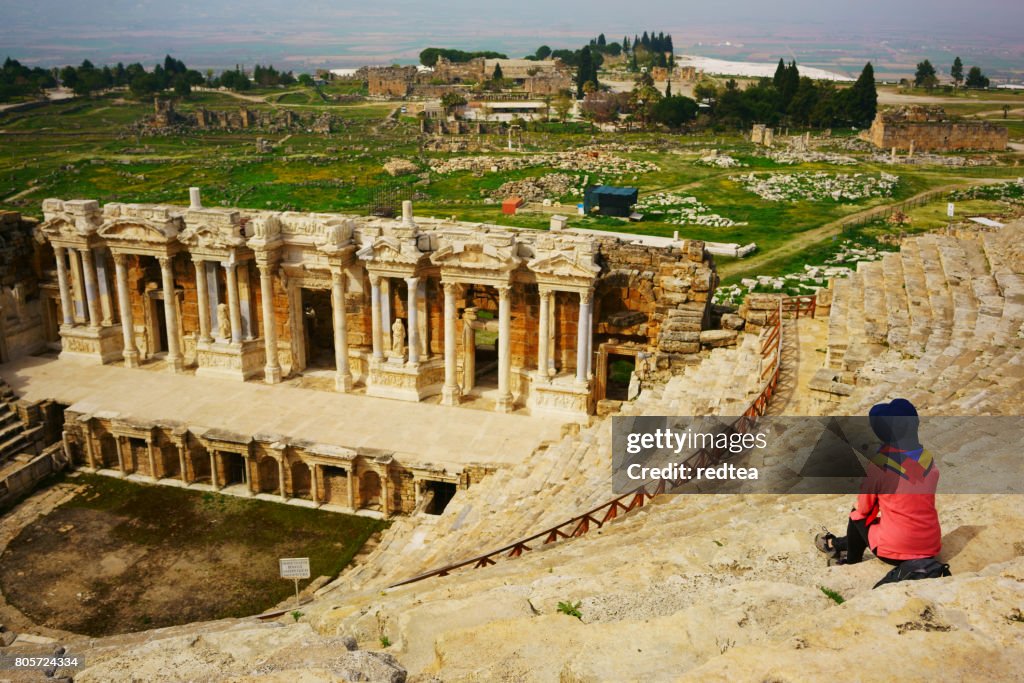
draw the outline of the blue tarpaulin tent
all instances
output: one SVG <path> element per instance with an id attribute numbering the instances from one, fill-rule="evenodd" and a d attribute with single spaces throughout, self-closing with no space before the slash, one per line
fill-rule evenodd
<path id="1" fill-rule="evenodd" d="M 593 207 L 597 206 L 601 215 L 628 217 L 632 212 L 632 206 L 638 202 L 638 189 L 631 187 L 621 187 L 606 185 L 589 186 L 584 193 L 584 210 L 588 215 Z"/>

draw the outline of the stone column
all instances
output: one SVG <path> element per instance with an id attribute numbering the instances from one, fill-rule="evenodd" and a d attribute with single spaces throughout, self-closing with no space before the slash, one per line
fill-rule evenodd
<path id="1" fill-rule="evenodd" d="M 589 327 L 592 290 L 587 290 L 579 293 L 580 300 L 579 305 L 576 368 L 576 381 L 584 385 L 587 380 L 587 375 L 589 340 L 590 332 Z"/>
<path id="2" fill-rule="evenodd" d="M 97 328 L 101 326 L 101 309 L 99 299 L 98 287 L 92 250 L 87 248 L 81 250 L 83 274 L 87 304 L 89 322 L 89 326 L 93 328 Z"/>
<path id="3" fill-rule="evenodd" d="M 550 321 L 550 309 L 551 291 L 546 289 L 540 289 L 539 294 L 540 298 L 539 315 L 538 348 L 537 374 L 539 379 L 547 380 L 548 376 L 549 355 Z"/>
<path id="4" fill-rule="evenodd" d="M 511 316 L 510 285 L 506 284 L 497 286 L 499 294 L 499 326 L 498 349 L 498 396 L 496 406 L 498 412 L 511 412 L 514 407 L 510 386 L 511 378 Z"/>
<path id="5" fill-rule="evenodd" d="M 165 320 L 167 332 L 167 343 L 168 349 L 167 362 L 172 372 L 180 372 L 182 368 L 182 358 L 180 348 L 179 330 L 173 274 L 171 266 L 171 257 L 161 255 L 158 259 L 161 267 L 164 302 Z"/>
<path id="6" fill-rule="evenodd" d="M 319 486 L 319 474 L 320 468 L 318 464 L 315 463 L 310 466 L 311 472 L 311 493 L 312 501 L 317 504 L 321 504 Z"/>
<path id="7" fill-rule="evenodd" d="M 283 457 L 283 453 L 281 458 L 277 460 L 279 479 L 279 487 L 280 497 L 282 501 L 287 501 L 287 496 L 285 490 L 285 470 Z"/>
<path id="8" fill-rule="evenodd" d="M 209 286 L 205 261 L 193 257 L 193 263 L 196 275 L 198 312 L 200 333 L 199 341 L 209 343 L 213 341 L 211 334 L 211 318 L 210 309 Z"/>
<path id="9" fill-rule="evenodd" d="M 391 327 L 393 323 L 391 307 L 391 281 L 389 277 L 380 277 L 379 299 L 381 312 L 381 325 L 383 346 L 382 351 L 390 351 L 392 346 Z"/>
<path id="10" fill-rule="evenodd" d="M 475 385 L 475 330 L 472 325 L 476 319 L 475 312 L 466 309 L 463 314 L 463 379 L 462 392 L 464 395 L 472 391 Z"/>
<path id="11" fill-rule="evenodd" d="M 185 450 L 182 443 L 177 443 L 176 445 L 179 461 L 181 482 L 186 486 L 189 484 L 188 478 L 186 458 L 185 457 Z"/>
<path id="12" fill-rule="evenodd" d="M 159 478 L 157 473 L 156 464 L 156 460 L 154 450 L 154 446 L 152 438 L 147 438 L 146 441 L 148 453 L 148 457 L 150 468 L 150 475 L 153 480 L 157 480 Z"/>
<path id="13" fill-rule="evenodd" d="M 74 314 L 72 298 L 68 280 L 67 266 L 66 261 L 66 250 L 63 246 L 54 248 L 57 271 L 62 313 L 63 325 L 68 326 L 74 326 Z"/>
<path id="14" fill-rule="evenodd" d="M 351 510 L 355 511 L 355 502 L 354 479 L 353 472 L 354 462 L 350 462 L 347 471 L 347 489 L 348 505 Z"/>
<path id="15" fill-rule="evenodd" d="M 85 308 L 84 304 L 85 300 L 81 262 L 79 250 L 71 247 L 69 251 L 71 258 L 71 269 L 72 279 L 71 283 L 72 287 L 74 308 L 74 314 L 76 321 L 84 321 L 86 316 Z"/>
<path id="16" fill-rule="evenodd" d="M 271 268 L 270 264 L 259 264 L 261 298 L 265 355 L 265 382 L 269 384 L 280 383 L 282 374 L 278 354 L 278 342 L 273 297 L 273 281 Z"/>
<path id="17" fill-rule="evenodd" d="M 138 367 L 140 355 L 135 343 L 133 315 L 131 306 L 127 267 L 127 254 L 114 254 L 116 282 L 120 317 L 123 336 L 123 355 L 125 367 L 132 368 Z"/>
<path id="18" fill-rule="evenodd" d="M 444 349 L 445 379 L 442 394 L 442 404 L 450 406 L 458 404 L 460 392 L 457 380 L 457 357 L 456 292 L 457 285 L 453 283 L 443 283 L 444 297 Z"/>
<path id="19" fill-rule="evenodd" d="M 349 364 L 347 330 L 347 318 L 345 305 L 347 285 L 347 279 L 344 271 L 340 266 L 331 268 L 332 276 L 332 307 L 334 346 L 336 363 L 336 390 L 340 392 L 347 392 L 351 391 L 353 383 Z"/>
<path id="20" fill-rule="evenodd" d="M 419 361 L 420 351 L 417 296 L 419 279 L 418 277 L 405 278 L 407 285 L 407 302 L 408 362 L 416 365 Z"/>
<path id="21" fill-rule="evenodd" d="M 382 322 L 380 288 L 380 276 L 376 275 L 370 275 L 371 291 L 371 303 L 372 351 L 374 360 L 383 360 L 383 344 L 381 322 Z"/>
<path id="22" fill-rule="evenodd" d="M 593 359 L 594 355 L 593 350 L 593 328 L 594 306 L 590 305 L 588 312 L 587 333 L 587 360 L 586 364 L 587 370 L 587 376 L 589 380 L 593 375 Z"/>
<path id="23" fill-rule="evenodd" d="M 211 478 L 211 485 L 214 490 L 218 490 L 217 469 L 217 459 L 216 457 L 217 451 L 211 448 L 210 453 L 211 468 L 210 466 Z"/>
<path id="24" fill-rule="evenodd" d="M 231 343 L 241 343 L 242 339 L 241 317 L 236 269 L 237 264 L 228 260 L 222 264 L 226 273 L 226 283 L 231 332 Z"/>
<path id="25" fill-rule="evenodd" d="M 208 296 L 209 328 L 211 337 L 214 337 L 218 329 L 218 310 L 220 302 L 220 295 L 217 277 L 218 264 L 215 262 L 203 262 L 206 272 L 206 279 L 208 286 Z"/>
<path id="26" fill-rule="evenodd" d="M 127 476 L 124 449 L 127 438 L 120 435 L 117 439 L 117 447 L 118 465 L 120 472 L 120 476 L 123 478 Z"/>
<path id="27" fill-rule="evenodd" d="M 106 249 L 97 249 L 94 253 L 94 258 L 98 284 L 98 291 L 100 306 L 102 314 L 102 326 L 110 326 L 113 324 L 113 316 L 112 303 L 110 293 L 109 278 L 106 257 Z"/>
<path id="28" fill-rule="evenodd" d="M 381 506 L 384 519 L 389 519 L 391 515 L 390 506 L 390 479 L 386 472 L 381 477 Z"/>

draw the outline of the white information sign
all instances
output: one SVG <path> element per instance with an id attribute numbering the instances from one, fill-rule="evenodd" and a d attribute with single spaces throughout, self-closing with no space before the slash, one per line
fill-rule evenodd
<path id="1" fill-rule="evenodd" d="M 309 558 L 281 558 L 279 561 L 280 574 L 281 578 L 290 579 L 309 579 L 311 575 Z"/>
<path id="2" fill-rule="evenodd" d="M 950 219 L 954 217 L 955 209 L 955 205 L 952 201 L 947 204 L 947 215 Z"/>

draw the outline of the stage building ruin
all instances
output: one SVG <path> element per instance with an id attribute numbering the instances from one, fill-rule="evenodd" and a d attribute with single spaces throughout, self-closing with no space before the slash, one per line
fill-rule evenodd
<path id="1" fill-rule="evenodd" d="M 701 349 L 701 332 L 709 326 L 711 294 L 718 280 L 702 241 L 678 241 L 665 249 L 628 243 L 613 237 L 548 232 L 414 217 L 408 201 L 399 219 L 202 207 L 194 187 L 190 207 L 49 199 L 44 202 L 44 221 L 37 229 L 43 267 L 42 309 L 59 335 L 62 356 L 131 368 L 158 360 L 177 373 L 274 383 L 311 371 L 331 372 L 336 391 L 418 402 L 434 397 L 453 407 L 467 396 L 483 400 L 497 410 L 584 420 L 608 394 L 608 367 L 623 358 L 647 377 L 670 374 L 695 361 Z"/>

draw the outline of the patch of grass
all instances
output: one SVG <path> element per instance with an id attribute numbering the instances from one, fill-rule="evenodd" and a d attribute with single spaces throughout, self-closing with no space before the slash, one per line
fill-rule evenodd
<path id="1" fill-rule="evenodd" d="M 380 637 L 380 643 L 382 648 L 388 648 L 392 644 L 390 640 L 385 634 Z"/>
<path id="2" fill-rule="evenodd" d="M 845 598 L 840 594 L 836 591 L 827 587 L 823 586 L 819 586 L 820 591 L 837 604 L 842 604 L 845 602 Z"/>
<path id="3" fill-rule="evenodd" d="M 582 615 L 580 608 L 582 604 L 581 601 L 577 601 L 575 604 L 570 601 L 563 601 L 558 603 L 557 608 L 557 612 L 582 620 Z"/>
<path id="4" fill-rule="evenodd" d="M 388 523 L 366 517 L 340 514 L 265 501 L 134 482 L 84 473 L 75 479 L 83 490 L 53 512 L 28 526 L 9 544 L 3 558 L 6 566 L 23 568 L 25 562 L 40 563 L 41 571 L 17 573 L 0 569 L 4 595 L 21 610 L 43 623 L 90 635 L 101 635 L 199 620 L 246 616 L 259 612 L 291 596 L 294 586 L 278 577 L 276 559 L 280 557 L 310 557 L 312 578 L 338 575 L 372 534 L 386 527 Z M 89 601 L 60 616 L 38 600 L 40 596 L 76 582 L 88 584 Z M 116 556 L 137 558 L 112 574 L 94 576 L 93 568 L 83 567 L 83 572 L 67 571 L 66 566 L 88 561 L 95 564 Z M 188 594 L 174 596 L 170 590 L 150 591 L 172 576 L 178 576 Z M 65 537 L 47 532 L 51 524 L 67 524 L 61 519 L 76 521 L 66 527 L 77 530 Z M 175 574 L 170 567 L 187 567 L 188 576 Z M 102 539 L 84 530 L 103 527 Z"/>

